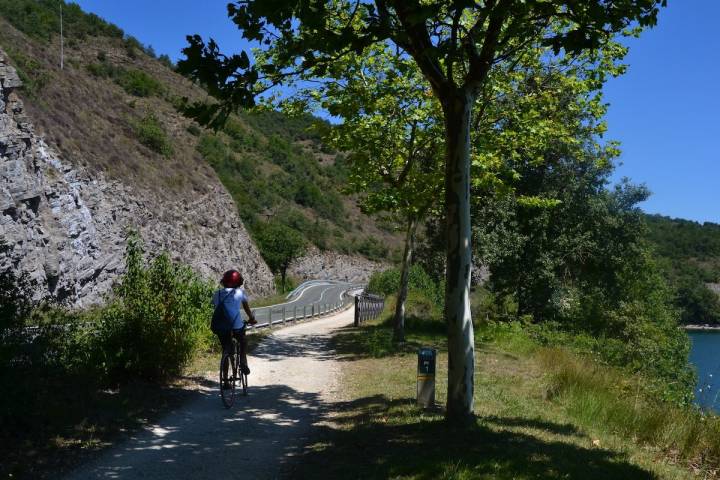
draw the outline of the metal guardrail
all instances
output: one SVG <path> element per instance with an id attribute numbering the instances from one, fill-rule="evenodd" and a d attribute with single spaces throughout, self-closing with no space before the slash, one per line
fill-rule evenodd
<path id="1" fill-rule="evenodd" d="M 354 325 L 357 326 L 361 325 L 364 321 L 378 317 L 384 309 L 385 303 L 384 297 L 363 292 L 355 297 L 355 312 Z"/>
<path id="2" fill-rule="evenodd" d="M 334 301 L 319 301 L 299 306 L 293 304 L 306 288 L 320 284 L 335 285 L 335 281 L 313 280 L 302 284 L 287 296 L 288 302 L 263 307 L 253 308 L 258 323 L 253 326 L 248 326 L 249 330 L 264 328 L 271 328 L 277 325 L 283 325 L 289 322 L 295 322 L 319 317 L 334 313 L 349 307 L 353 304 L 353 298 L 363 290 L 361 285 L 347 285 L 345 289 L 339 292 L 339 298 Z M 44 327 L 36 326 L 25 326 L 22 331 L 27 338 L 34 339 Z M 63 329 L 69 327 L 66 325 L 55 325 L 49 328 Z M 82 328 L 91 329 L 95 326 L 92 322 L 82 326 Z"/>
<path id="3" fill-rule="evenodd" d="M 271 328 L 276 325 L 283 325 L 289 322 L 295 322 L 326 315 L 342 310 L 353 304 L 353 296 L 349 294 L 349 289 L 341 292 L 340 299 L 334 302 L 316 302 L 302 306 L 283 304 L 253 309 L 258 323 L 252 326 L 248 326 L 249 331 L 260 328 Z"/>

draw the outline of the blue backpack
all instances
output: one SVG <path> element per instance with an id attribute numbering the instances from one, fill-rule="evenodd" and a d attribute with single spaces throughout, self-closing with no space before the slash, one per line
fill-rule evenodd
<path id="1" fill-rule="evenodd" d="M 226 333 L 232 330 L 234 323 L 234 319 L 230 315 L 225 304 L 225 301 L 232 292 L 228 292 L 223 298 L 220 291 L 218 294 L 219 302 L 214 311 L 211 322 L 211 329 L 215 334 Z"/>

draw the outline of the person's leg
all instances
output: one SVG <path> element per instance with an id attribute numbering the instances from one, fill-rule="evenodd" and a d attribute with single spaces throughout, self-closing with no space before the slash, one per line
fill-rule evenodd
<path id="1" fill-rule="evenodd" d="M 244 373 L 247 374 L 249 373 L 249 369 L 248 365 L 247 354 L 248 347 L 247 338 L 244 328 L 243 330 L 236 331 L 236 337 L 238 340 L 241 347 L 241 368 Z"/>
<path id="2" fill-rule="evenodd" d="M 224 374 L 225 378 L 228 378 L 228 368 L 230 363 L 234 363 L 234 358 L 232 355 L 232 348 L 233 346 L 231 332 L 225 333 L 219 333 L 217 334 L 223 350 L 223 354 L 231 354 L 230 358 L 231 362 L 224 364 Z M 233 370 L 235 370 L 235 366 L 233 364 Z"/>

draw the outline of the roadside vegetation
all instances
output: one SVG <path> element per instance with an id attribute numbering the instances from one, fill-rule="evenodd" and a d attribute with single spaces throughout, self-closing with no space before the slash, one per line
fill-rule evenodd
<path id="1" fill-rule="evenodd" d="M 31 286 L 27 279 L 8 270 L 0 275 L 0 381 L 3 389 L 0 399 L 0 457 L 0 478 L 52 478 L 111 445 L 125 434 L 142 427 L 170 410 L 198 397 L 197 385 L 217 386 L 205 376 L 216 371 L 220 350 L 219 342 L 209 328 L 212 309 L 210 299 L 215 286 L 201 279 L 186 266 L 172 262 L 166 253 L 149 259 L 136 235 L 128 238 L 125 270 L 102 305 L 79 310 L 54 304 L 51 300 L 33 301 Z M 285 293 L 251 300 L 252 308 L 284 302 Z M 250 352 L 267 333 L 254 330 L 248 339 Z M 291 277 L 285 282 L 288 289 L 296 287 L 297 280 Z M 10 247 L 0 244 L 0 251 Z"/>
<path id="2" fill-rule="evenodd" d="M 476 321 L 477 379 L 475 390 L 476 418 L 469 427 L 448 428 L 444 420 L 447 351 L 444 325 L 438 311 L 419 292 L 411 290 L 408 301 L 406 344 L 392 343 L 393 300 L 388 302 L 383 317 L 358 328 L 345 328 L 335 337 L 335 346 L 343 364 L 341 393 L 330 428 L 303 455 L 294 474 L 303 478 L 341 478 L 347 476 L 367 478 L 449 479 L 614 478 L 653 479 L 715 478 L 720 464 L 720 420 L 691 408 L 661 401 L 647 377 L 607 365 L 600 357 L 564 346 L 564 339 L 549 343 L 546 333 L 518 322 Z M 436 394 L 439 408 L 424 411 L 414 405 L 418 347 L 431 346 L 439 350 Z M 482 294 L 473 293 L 474 318 L 484 317 Z"/>
<path id="3" fill-rule="evenodd" d="M 107 446 L 118 433 L 136 428 L 192 395 L 186 388 L 190 381 L 181 375 L 216 344 L 209 329 L 211 286 L 198 279 L 188 268 L 172 263 L 166 254 L 145 262 L 141 245 L 134 239 L 130 239 L 126 255 L 127 269 L 104 306 L 75 312 L 49 303 L 32 303 L 28 282 L 6 271 L 0 278 L 0 307 L 2 311 L 0 361 L 0 382 L 3 386 L 0 408 L 2 462 L 0 476 L 13 475 L 17 478 L 43 478 L 60 468 L 68 467 L 83 453 Z"/>

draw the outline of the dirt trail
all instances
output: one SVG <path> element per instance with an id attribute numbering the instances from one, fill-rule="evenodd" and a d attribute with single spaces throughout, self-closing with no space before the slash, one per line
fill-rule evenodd
<path id="1" fill-rule="evenodd" d="M 67 479 L 158 479 L 277 478 L 312 436 L 314 425 L 320 420 L 325 404 L 334 397 L 339 366 L 328 343 L 333 330 L 352 323 L 353 313 L 352 309 L 334 316 L 288 327 L 273 333 L 260 344 L 250 358 L 251 370 L 249 396 L 237 398 L 232 410 L 224 409 L 218 396 L 215 374 L 198 391 L 198 398 L 102 454 L 99 458 L 71 473 Z"/>

